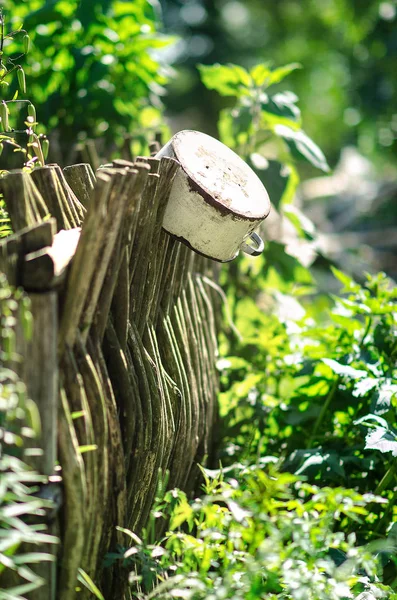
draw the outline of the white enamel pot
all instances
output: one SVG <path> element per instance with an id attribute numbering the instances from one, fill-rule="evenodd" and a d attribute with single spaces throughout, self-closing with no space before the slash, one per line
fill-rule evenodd
<path id="1" fill-rule="evenodd" d="M 241 250 L 252 255 L 259 255 L 263 249 L 263 241 L 254 231 L 269 214 L 270 204 L 268 193 L 260 180 L 250 167 L 232 150 L 217 140 L 207 135 L 196 131 L 184 130 L 176 134 L 160 151 L 155 157 L 172 157 L 181 164 L 173 183 L 163 221 L 163 227 L 167 232 L 199 253 L 217 261 L 226 262 L 235 258 Z"/>

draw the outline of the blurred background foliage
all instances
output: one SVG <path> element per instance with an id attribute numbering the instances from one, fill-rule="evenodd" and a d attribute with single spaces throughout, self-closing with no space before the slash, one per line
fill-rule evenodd
<path id="1" fill-rule="evenodd" d="M 225 106 L 224 101 L 202 88 L 195 66 L 197 62 L 207 64 L 232 62 L 249 68 L 260 62 L 269 62 L 276 66 L 299 61 L 304 68 L 291 74 L 288 86 L 299 96 L 303 120 L 307 132 L 323 149 L 332 167 L 337 163 L 342 147 L 356 143 L 360 151 L 383 167 L 393 164 L 396 147 L 397 124 L 396 103 L 396 60 L 397 56 L 396 19 L 397 7 L 395 1 L 385 2 L 370 0 L 323 0 L 320 4 L 315 0 L 279 0 L 275 2 L 258 0 L 162 0 L 166 29 L 180 35 L 180 42 L 170 50 L 179 75 L 171 83 L 166 101 L 170 114 L 177 115 L 178 124 L 194 123 L 196 127 L 215 133 L 217 111 Z"/>
<path id="2" fill-rule="evenodd" d="M 204 88 L 196 64 L 232 63 L 248 68 L 264 62 L 277 66 L 298 61 L 304 67 L 289 76 L 289 88 L 299 96 L 303 121 L 308 134 L 320 145 L 332 167 L 339 161 L 341 149 L 352 144 L 386 172 L 393 171 L 397 132 L 396 83 L 397 38 L 395 34 L 397 7 L 395 0 L 323 0 L 320 8 L 316 0 L 280 0 L 273 2 L 258 0 L 133 0 L 6 0 L 2 3 L 10 27 L 14 29 L 23 24 L 33 42 L 24 66 L 29 83 L 28 94 L 34 104 L 40 105 L 39 121 L 59 134 L 62 145 L 75 140 L 77 134 L 113 139 L 120 134 L 159 126 L 161 102 L 163 96 L 173 129 L 196 128 L 215 135 L 219 110 L 228 105 L 228 100 Z M 170 65 L 175 66 L 166 97 L 164 86 L 170 73 Z"/>

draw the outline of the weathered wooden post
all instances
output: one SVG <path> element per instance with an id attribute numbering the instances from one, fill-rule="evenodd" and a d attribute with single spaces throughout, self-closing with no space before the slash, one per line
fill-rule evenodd
<path id="1" fill-rule="evenodd" d="M 36 404 L 41 416 L 41 429 L 40 436 L 34 443 L 43 451 L 34 461 L 34 466 L 38 472 L 48 477 L 48 483 L 43 485 L 42 494 L 48 499 L 54 502 L 55 508 L 61 504 L 61 489 L 55 477 L 55 468 L 57 459 L 58 419 L 58 372 L 57 349 L 58 319 L 57 292 L 49 290 L 41 293 L 30 293 L 31 311 L 33 319 L 33 326 L 32 337 L 27 346 L 27 353 L 25 359 L 25 380 L 29 395 Z M 47 600 L 55 598 L 57 586 L 56 577 L 57 563 L 53 562 L 43 562 L 38 564 L 35 571 L 45 582 L 43 586 L 30 594 L 31 600 Z M 56 557 L 58 549 L 49 544 L 39 549 Z M 47 524 L 49 534 L 58 535 L 57 523 L 53 520 Z"/>
<path id="2" fill-rule="evenodd" d="M 39 496 L 53 502 L 54 509 L 47 524 L 48 534 L 57 535 L 58 531 L 55 515 L 61 503 L 62 492 L 59 483 L 60 477 L 56 475 L 57 448 L 58 440 L 58 364 L 57 351 L 58 329 L 58 307 L 56 287 L 59 283 L 61 274 L 65 269 L 65 258 L 54 243 L 55 223 L 52 219 L 38 225 L 25 228 L 1 243 L 1 267 L 13 284 L 23 287 L 29 295 L 33 326 L 31 338 L 26 340 L 21 327 L 17 327 L 17 353 L 22 360 L 16 359 L 11 366 L 25 383 L 30 398 L 35 402 L 40 414 L 40 434 L 31 442 L 34 448 L 40 448 L 40 453 L 27 452 L 26 459 L 37 472 L 47 477 L 47 482 L 40 487 Z M 57 549 L 51 544 L 40 546 L 37 550 L 53 556 L 55 561 L 38 563 L 35 568 L 36 575 L 43 579 L 44 585 L 37 590 L 30 592 L 29 597 L 33 600 L 47 600 L 56 598 L 56 561 Z"/>

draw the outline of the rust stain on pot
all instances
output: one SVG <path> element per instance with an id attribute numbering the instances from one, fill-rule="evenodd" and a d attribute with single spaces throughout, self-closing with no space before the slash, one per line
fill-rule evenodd
<path id="1" fill-rule="evenodd" d="M 232 202 L 231 198 L 221 199 L 219 197 L 219 193 L 209 194 L 203 187 L 188 176 L 187 179 L 188 185 L 191 191 L 198 193 L 205 201 L 207 203 L 214 207 L 222 217 L 231 216 L 236 220 L 247 220 L 257 222 L 259 219 L 248 212 L 246 214 L 242 211 L 238 213 L 230 208 L 229 207 Z"/>
<path id="2" fill-rule="evenodd" d="M 203 198 L 205 202 L 213 206 L 222 217 L 225 217 L 231 214 L 230 209 L 225 205 L 225 201 L 217 200 L 217 194 L 211 195 L 200 185 L 194 181 L 190 176 L 187 179 L 190 190 L 199 194 Z M 231 200 L 228 201 L 230 204 Z"/>

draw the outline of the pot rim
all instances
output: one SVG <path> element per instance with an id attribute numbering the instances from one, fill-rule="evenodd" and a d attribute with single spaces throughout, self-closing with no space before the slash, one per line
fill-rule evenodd
<path id="1" fill-rule="evenodd" d="M 211 205 L 221 214 L 234 216 L 241 219 L 253 222 L 258 222 L 262 221 L 269 215 L 271 208 L 270 198 L 265 187 L 257 175 L 249 165 L 231 149 L 225 146 L 244 166 L 244 168 L 250 170 L 253 178 L 255 178 L 263 189 L 264 195 L 264 201 L 267 206 L 262 212 L 255 214 L 245 212 L 234 208 L 232 209 L 228 207 L 222 202 L 216 198 L 202 182 L 198 183 L 195 178 L 195 174 L 183 162 L 183 168 L 181 159 L 178 152 L 179 148 L 177 143 L 184 134 L 189 133 L 207 137 L 223 145 L 222 143 L 208 135 L 194 130 L 181 130 L 173 136 L 170 142 L 173 153 L 181 166 L 181 170 L 187 175 L 189 186 L 191 190 L 200 194 L 205 202 Z"/>

